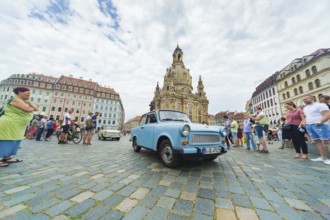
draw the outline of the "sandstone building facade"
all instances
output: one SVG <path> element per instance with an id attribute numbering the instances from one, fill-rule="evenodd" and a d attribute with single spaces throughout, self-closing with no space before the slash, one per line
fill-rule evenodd
<path id="1" fill-rule="evenodd" d="M 183 60 L 183 53 L 180 47 L 177 46 L 173 54 L 173 61 L 171 67 L 167 68 L 165 73 L 163 86 L 161 89 L 158 83 L 157 84 L 152 102 L 150 104 L 150 110 L 159 109 L 168 109 L 181 111 L 186 113 L 190 119 L 194 122 L 199 123 L 208 122 L 208 106 L 209 102 L 204 91 L 204 86 L 200 75 L 197 88 L 197 92 L 193 93 L 192 78 L 190 74 L 190 70 L 185 67 Z"/>

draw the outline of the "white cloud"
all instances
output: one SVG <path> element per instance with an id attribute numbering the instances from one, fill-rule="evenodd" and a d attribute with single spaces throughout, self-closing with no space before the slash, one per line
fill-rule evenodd
<path id="1" fill-rule="evenodd" d="M 92 79 L 102 85 L 109 85 L 120 93 L 124 106 L 127 119 L 143 113 L 149 110 L 149 104 L 152 99 L 157 81 L 162 85 L 165 72 L 172 62 L 172 54 L 178 41 L 184 53 L 184 61 L 193 78 L 193 86 L 196 90 L 199 75 L 201 74 L 209 101 L 209 113 L 216 113 L 222 110 L 243 110 L 246 102 L 251 96 L 259 80 L 265 79 L 270 75 L 285 66 L 294 59 L 310 53 L 320 48 L 329 47 L 330 30 L 329 25 L 330 16 L 328 10 L 330 3 L 325 0 L 321 0 L 316 4 L 311 1 L 228 1 L 210 1 L 206 3 L 198 1 L 159 0 L 155 1 L 124 1 L 114 0 L 112 4 L 118 17 L 114 17 L 100 11 L 98 1 L 94 0 L 83 1 L 71 0 L 66 11 L 57 13 L 49 7 L 54 3 L 67 1 L 28 0 L 24 1 L 13 0 L 2 3 L 0 10 L 0 40 L 1 44 L 0 65 L 1 79 L 15 73 L 39 72 L 56 76 L 72 74 L 77 77 L 82 76 L 86 79 Z M 44 16 L 39 20 L 33 13 Z M 106 8 L 108 4 L 103 2 L 101 7 Z M 114 28 L 117 22 L 120 27 Z"/>

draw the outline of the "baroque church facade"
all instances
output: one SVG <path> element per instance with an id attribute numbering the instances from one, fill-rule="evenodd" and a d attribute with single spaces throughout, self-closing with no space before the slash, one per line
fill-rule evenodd
<path id="1" fill-rule="evenodd" d="M 150 105 L 150 110 L 161 109 L 169 109 L 174 110 L 181 111 L 187 114 L 191 121 L 198 123 L 208 122 L 208 106 L 209 102 L 204 91 L 204 87 L 203 82 L 200 75 L 197 87 L 197 92 L 193 93 L 192 78 L 190 74 L 190 70 L 186 68 L 183 62 L 183 53 L 181 48 L 177 45 L 176 49 L 174 50 L 173 57 L 173 61 L 171 67 L 166 69 L 166 73 L 164 79 L 163 87 L 161 89 L 158 82 L 155 90 L 154 97 Z"/>

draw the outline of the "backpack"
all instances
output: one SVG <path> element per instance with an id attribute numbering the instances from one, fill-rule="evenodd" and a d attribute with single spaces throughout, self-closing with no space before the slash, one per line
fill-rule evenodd
<path id="1" fill-rule="evenodd" d="M 1 107 L 0 110 L 0 117 L 5 114 L 5 107 Z M 8 105 L 14 98 L 11 98 L 7 100 L 6 104 Z"/>
<path id="2" fill-rule="evenodd" d="M 88 119 L 87 121 L 86 119 L 85 125 L 86 123 L 86 128 L 89 129 L 90 129 L 94 128 L 94 124 L 92 119 Z"/>

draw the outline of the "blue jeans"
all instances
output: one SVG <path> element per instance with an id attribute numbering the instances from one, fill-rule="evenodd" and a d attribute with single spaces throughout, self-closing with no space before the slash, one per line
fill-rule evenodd
<path id="1" fill-rule="evenodd" d="M 44 128 L 38 128 L 36 139 L 38 141 L 40 141 L 43 133 L 44 132 Z"/>
<path id="2" fill-rule="evenodd" d="M 250 140 L 252 145 L 252 146 L 254 150 L 256 149 L 256 145 L 252 136 L 251 132 L 244 132 L 244 133 L 246 140 L 247 149 L 250 149 Z"/>

